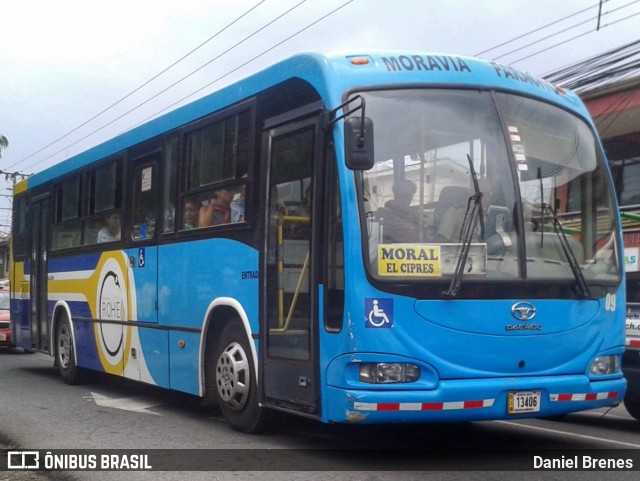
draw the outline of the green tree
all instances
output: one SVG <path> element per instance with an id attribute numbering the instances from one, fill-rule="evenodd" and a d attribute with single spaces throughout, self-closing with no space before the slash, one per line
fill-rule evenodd
<path id="1" fill-rule="evenodd" d="M 9 143 L 8 138 L 7 140 L 6 136 L 0 134 L 0 160 L 2 157 L 2 149 L 6 149 L 8 147 Z"/>

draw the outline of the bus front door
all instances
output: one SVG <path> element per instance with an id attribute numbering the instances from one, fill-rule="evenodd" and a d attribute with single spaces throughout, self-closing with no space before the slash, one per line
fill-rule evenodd
<path id="1" fill-rule="evenodd" d="M 267 158 L 269 173 L 266 214 L 266 247 L 263 264 L 262 329 L 267 349 L 261 349 L 263 389 L 263 403 L 268 406 L 315 415 L 319 414 L 319 386 L 317 338 L 318 326 L 318 281 L 317 256 L 314 250 L 314 233 L 318 230 L 313 199 L 317 181 L 315 174 L 321 130 L 317 115 L 269 127 L 269 121 L 263 137 L 263 145 Z"/>
<path id="2" fill-rule="evenodd" d="M 50 327 L 48 322 L 47 301 L 48 292 L 47 285 L 48 276 L 47 271 L 48 239 L 50 211 L 50 196 L 33 200 L 31 260 L 29 268 L 30 274 L 30 310 L 29 314 L 31 330 L 31 339 L 33 348 L 45 351 L 49 350 Z"/>

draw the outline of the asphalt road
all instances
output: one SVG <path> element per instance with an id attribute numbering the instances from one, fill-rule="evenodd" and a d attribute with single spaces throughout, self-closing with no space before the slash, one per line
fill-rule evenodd
<path id="1" fill-rule="evenodd" d="M 637 479 L 638 471 L 577 471 L 570 468 L 563 471 L 511 471 L 509 466 L 522 467 L 522 456 L 533 461 L 533 456 L 573 456 L 573 450 L 603 450 L 607 457 L 624 457 L 626 453 L 637 454 L 640 469 L 640 424 L 621 407 L 572 414 L 560 421 L 530 419 L 486 422 L 417 425 L 365 426 L 324 425 L 307 419 L 283 415 L 277 415 L 275 426 L 266 434 L 254 436 L 235 432 L 218 416 L 202 409 L 196 398 L 115 378 L 104 378 L 93 384 L 69 387 L 61 381 L 50 357 L 40 353 L 26 354 L 16 350 L 0 350 L 1 388 L 0 444 L 7 449 L 159 450 L 168 456 L 180 457 L 189 450 L 217 450 L 195 452 L 197 456 L 213 457 L 222 470 L 182 473 L 169 471 L 137 472 L 75 472 L 63 471 L 47 473 L 44 479 L 148 479 L 158 480 L 173 479 L 268 480 L 277 479 L 370 481 L 427 479 L 458 480 L 496 480 L 579 479 L 583 481 L 606 479 Z M 43 474 L 34 472 L 0 471 L 0 480 L 9 479 L 41 481 Z M 330 450 L 310 453 L 305 450 Z"/>

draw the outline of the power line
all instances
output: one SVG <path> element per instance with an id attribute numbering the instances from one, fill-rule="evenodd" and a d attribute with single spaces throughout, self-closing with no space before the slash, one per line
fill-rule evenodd
<path id="1" fill-rule="evenodd" d="M 78 126 L 52 142 L 12 165 L 8 168 L 12 168 L 42 152 L 80 129 L 121 103 L 164 74 L 191 55 L 234 25 L 262 4 L 268 0 L 262 0 L 252 7 L 220 30 L 167 67 L 139 86 L 129 93 Z M 50 158 L 48 157 L 42 160 Z"/>
<path id="2" fill-rule="evenodd" d="M 638 40 L 560 69 L 544 77 L 551 82 L 583 94 L 588 91 L 640 75 L 640 40 Z M 631 90 L 618 96 L 616 100 L 608 105 L 606 109 L 599 113 L 596 124 L 601 135 L 605 134 L 615 123 L 625 110 L 626 105 L 630 102 L 633 96 L 633 91 Z"/>
<path id="3" fill-rule="evenodd" d="M 598 15 L 560 31 L 547 36 L 538 40 L 533 41 L 523 46 L 493 58 L 492 60 L 496 60 L 544 41 L 575 28 L 595 19 L 598 19 L 598 26 L 596 32 L 607 26 L 610 26 L 638 15 L 640 15 L 640 13 L 634 14 L 628 16 L 605 25 L 600 24 L 601 17 L 605 16 L 626 8 L 640 2 L 640 0 L 635 0 L 606 12 L 602 13 L 600 9 L 602 2 L 578 11 L 542 26 L 495 46 L 478 53 L 474 56 L 480 56 L 486 53 L 504 46 L 545 29 L 595 8 L 599 9 Z M 514 64 L 584 36 L 593 33 L 593 29 L 561 42 L 555 44 L 509 63 Z"/>
<path id="4" fill-rule="evenodd" d="M 568 19 L 578 15 L 592 9 L 598 7 L 598 5 L 594 5 L 569 15 L 545 25 L 511 39 L 504 42 L 474 55 L 478 57 L 488 52 L 492 51 L 521 39 L 532 34 L 554 25 Z M 610 0 L 604 0 L 608 2 Z"/>
<path id="5" fill-rule="evenodd" d="M 592 31 L 588 31 L 551 46 L 543 49 L 511 62 L 509 64 L 515 64 L 544 52 L 565 44 L 594 32 Z M 601 29 L 608 27 L 637 16 L 640 15 L 640 12 L 636 13 L 610 23 L 601 26 Z"/>
<path id="6" fill-rule="evenodd" d="M 264 25 L 215 57 L 154 95 L 93 131 L 69 145 L 32 164 L 26 168 L 30 169 L 54 156 L 63 152 L 67 149 L 77 144 L 116 122 L 169 90 L 223 56 L 232 50 L 256 35 L 271 25 L 287 15 L 307 1 L 308 0 L 301 0 L 300 2 Z M 350 0 L 348 3 L 354 0 Z"/>
<path id="7" fill-rule="evenodd" d="M 267 0 L 262 0 L 242 15 L 197 47 L 131 92 L 84 123 L 48 145 L 11 166 L 15 166 L 29 159 L 67 137 L 108 111 L 153 81 L 220 34 L 261 5 Z M 165 89 L 113 120 L 102 126 L 68 146 L 32 164 L 29 169 L 75 145 L 114 123 L 167 91 L 184 80 L 202 69 L 279 19 L 278 18 L 216 57 Z M 270 48 L 234 69 L 219 77 L 214 81 L 199 89 L 145 120 L 146 121 L 184 101 L 231 74 L 289 40 L 326 17 L 325 16 L 276 45 Z M 479 55 L 493 50 L 548 27 L 559 23 L 598 6 L 594 5 L 567 16 L 566 16 L 551 23 L 484 51 L 475 55 Z M 592 32 L 587 32 L 555 45 L 521 58 L 511 63 L 517 63 Z M 606 26 L 612 25 L 640 14 L 638 13 L 616 21 Z M 612 11 L 620 10 L 640 1 L 636 0 Z M 504 56 L 542 41 L 541 40 L 503 55 Z M 330 15 L 354 0 L 350 0 L 326 16 Z M 304 0 L 292 8 L 296 8 L 307 0 Z M 549 36 L 542 40 L 549 40 Z"/>
<path id="8" fill-rule="evenodd" d="M 48 159 L 60 153 L 119 120 L 162 94 L 235 48 L 290 13 L 308 0 L 303 0 L 285 12 L 269 22 L 217 56 L 171 85 L 118 117 L 88 134 L 72 144 L 29 166 L 31 168 Z M 213 81 L 157 113 L 138 123 L 137 125 L 146 121 L 173 107 L 240 69 L 281 45 L 335 13 L 354 1 L 355 0 L 349 0 L 327 14 L 312 22 L 284 40 L 276 44 Z"/>
<path id="9" fill-rule="evenodd" d="M 600 23 L 600 19 L 604 16 L 609 15 L 617 11 L 625 8 L 639 2 L 640 0 L 634 0 L 634 1 L 607 12 L 601 13 L 601 12 L 597 15 L 559 31 L 549 35 L 542 39 L 531 42 L 525 45 L 493 58 L 492 60 L 497 60 L 513 53 L 517 52 L 541 42 L 551 39 L 551 38 L 571 30 L 588 23 L 596 19 L 598 20 L 598 25 L 597 30 L 604 27 Z"/>
<path id="10" fill-rule="evenodd" d="M 221 57 L 256 35 L 287 15 L 307 1 L 308 0 L 301 0 L 300 2 L 283 13 L 229 48 L 179 80 L 165 89 L 145 101 L 124 114 L 123 116 L 133 111 L 164 93 L 175 86 Z M 178 104 L 201 90 L 200 89 L 172 105 L 173 106 Z M 225 77 L 236 70 L 236 69 L 220 77 L 218 80 Z M 154 115 L 141 122 L 143 123 L 159 114 L 154 114 Z M 254 58 L 242 65 L 243 66 L 258 58 L 259 56 Z M 122 115 L 120 118 L 114 120 L 122 119 Z"/>
<path id="11" fill-rule="evenodd" d="M 157 116 L 183 102 L 221 80 L 278 47 L 327 18 L 354 1 L 355 0 L 349 0 L 322 17 L 304 27 L 288 37 L 245 62 L 212 81 L 206 85 L 166 107 L 164 109 L 145 119 L 138 124 L 139 125 Z"/>
<path id="12" fill-rule="evenodd" d="M 3 175 L 5 176 L 5 181 L 9 181 L 10 178 L 12 180 L 15 185 L 16 181 L 24 179 L 33 174 L 28 174 L 23 172 L 19 172 L 17 171 L 13 172 L 2 170 L 0 170 L 0 176 Z"/>
<path id="13" fill-rule="evenodd" d="M 640 39 L 583 60 L 544 75 L 545 79 L 551 82 L 577 91 L 595 87 L 605 81 L 625 75 L 635 74 L 639 73 L 640 63 Z"/>

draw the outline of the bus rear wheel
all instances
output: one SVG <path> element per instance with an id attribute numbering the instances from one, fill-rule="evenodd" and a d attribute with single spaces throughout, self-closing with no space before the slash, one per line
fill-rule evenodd
<path id="1" fill-rule="evenodd" d="M 81 384 L 87 381 L 87 374 L 85 370 L 77 366 L 75 360 L 75 350 L 70 321 L 65 314 L 58 323 L 56 328 L 55 349 L 55 361 L 61 376 L 66 384 Z"/>
<path id="2" fill-rule="evenodd" d="M 266 412 L 259 406 L 257 392 L 256 371 L 246 334 L 239 323 L 229 323 L 222 331 L 215 357 L 215 377 L 216 393 L 219 407 L 224 417 L 234 429 L 248 433 L 257 433 L 263 431 L 266 426 Z"/>

